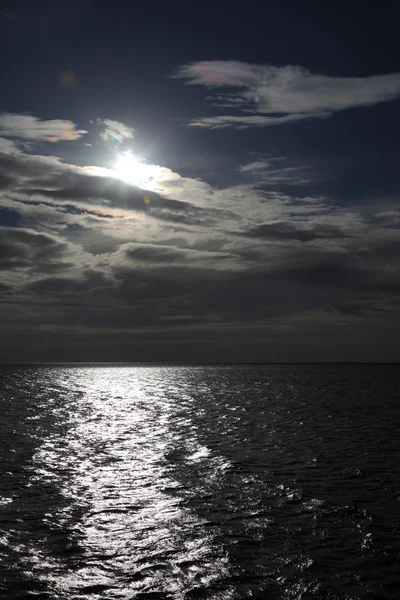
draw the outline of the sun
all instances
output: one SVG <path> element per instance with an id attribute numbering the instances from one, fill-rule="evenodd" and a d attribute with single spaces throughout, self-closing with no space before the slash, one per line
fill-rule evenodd
<path id="1" fill-rule="evenodd" d="M 114 176 L 121 180 L 144 189 L 153 190 L 157 189 L 157 183 L 162 179 L 163 171 L 162 167 L 155 165 L 150 165 L 145 163 L 133 155 L 132 151 L 127 151 L 120 154 L 117 159 L 114 169 Z"/>

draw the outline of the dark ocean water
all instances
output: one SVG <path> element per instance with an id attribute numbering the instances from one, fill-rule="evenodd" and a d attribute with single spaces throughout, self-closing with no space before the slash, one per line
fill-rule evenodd
<path id="1" fill-rule="evenodd" d="M 347 599 L 400 598 L 400 370 L 399 366 L 337 365 L 298 365 L 236 366 L 83 366 L 1 367 L 0 412 L 0 598 L 33 598 L 67 600 L 160 599 Z"/>

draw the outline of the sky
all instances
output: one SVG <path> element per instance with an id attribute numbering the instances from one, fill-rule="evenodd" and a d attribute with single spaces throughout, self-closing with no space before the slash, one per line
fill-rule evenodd
<path id="1" fill-rule="evenodd" d="M 253 2 L 110 2 L 83 0 L 60 3 L 3 0 L 0 13 L 0 362 L 154 361 L 227 362 L 400 361 L 400 145 L 400 43 L 397 8 L 390 3 Z"/>

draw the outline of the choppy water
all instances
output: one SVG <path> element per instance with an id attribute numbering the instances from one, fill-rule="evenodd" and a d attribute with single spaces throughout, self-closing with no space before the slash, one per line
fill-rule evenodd
<path id="1" fill-rule="evenodd" d="M 400 476 L 399 407 L 400 369 L 395 366 L 356 366 L 283 365 L 277 366 L 81 366 L 1 368 L 0 433 L 0 598 L 83 599 L 185 599 L 196 598 L 323 599 L 400 598 Z"/>

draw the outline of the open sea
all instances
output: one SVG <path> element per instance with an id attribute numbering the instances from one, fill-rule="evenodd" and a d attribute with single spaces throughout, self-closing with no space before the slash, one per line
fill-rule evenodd
<path id="1" fill-rule="evenodd" d="M 327 599 L 400 599 L 400 365 L 301 365 L 223 365 L 219 366 L 147 365 L 83 365 L 2 366 L 0 372 L 0 599 L 83 600 L 146 599 Z"/>

